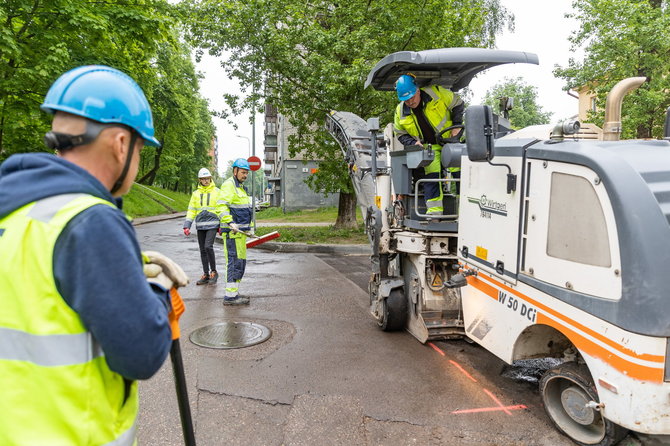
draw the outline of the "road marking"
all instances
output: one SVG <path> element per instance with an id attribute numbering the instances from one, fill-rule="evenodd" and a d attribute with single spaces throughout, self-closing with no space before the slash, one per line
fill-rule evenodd
<path id="1" fill-rule="evenodd" d="M 510 411 L 503 406 L 499 399 L 488 390 L 484 388 L 484 392 L 499 406 L 506 414 L 511 415 L 512 415 Z"/>
<path id="2" fill-rule="evenodd" d="M 475 413 L 483 412 L 502 411 L 508 415 L 512 415 L 511 410 L 518 410 L 525 409 L 528 407 L 522 404 L 509 406 L 504 406 L 495 395 L 485 388 L 481 387 L 484 392 L 497 404 L 497 407 L 492 407 L 456 410 L 451 412 L 452 414 Z M 477 383 L 478 381 L 459 364 L 456 361 L 449 359 L 449 362 L 454 366 L 473 382 Z M 444 351 L 431 342 L 426 343 L 443 357 L 447 357 Z"/>
<path id="3" fill-rule="evenodd" d="M 451 363 L 456 367 L 466 376 L 471 380 L 474 382 L 477 382 L 477 380 L 464 369 L 461 365 L 456 362 L 452 360 L 449 360 L 450 362 Z"/>
<path id="4" fill-rule="evenodd" d="M 444 352 L 431 342 L 428 343 L 428 344 L 441 355 L 444 356 L 446 356 Z"/>
<path id="5" fill-rule="evenodd" d="M 484 408 L 468 409 L 452 411 L 451 414 L 456 414 L 477 413 L 484 412 L 501 411 L 518 410 L 527 409 L 527 406 L 521 404 L 519 405 L 499 407 L 490 407 Z"/>

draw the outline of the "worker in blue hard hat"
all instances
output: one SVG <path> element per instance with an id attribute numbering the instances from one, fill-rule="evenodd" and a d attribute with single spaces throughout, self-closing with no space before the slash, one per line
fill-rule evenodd
<path id="1" fill-rule="evenodd" d="M 400 143 L 406 146 L 418 145 L 420 146 L 431 145 L 435 155 L 434 161 L 424 168 L 423 178 L 441 178 L 441 164 L 440 160 L 442 147 L 437 140 L 437 134 L 450 126 L 463 124 L 464 103 L 457 94 L 440 86 L 435 85 L 419 88 L 413 75 L 406 74 L 400 76 L 396 82 L 395 87 L 400 102 L 396 108 L 394 119 L 394 131 Z M 443 214 L 442 198 L 443 198 L 441 183 L 429 182 L 424 184 L 424 193 L 428 214 Z M 460 178 L 460 168 L 449 168 L 450 174 L 456 178 Z M 461 129 L 454 129 L 446 137 L 458 135 Z"/>
<path id="2" fill-rule="evenodd" d="M 239 296 L 239 287 L 245 271 L 246 263 L 246 243 L 247 235 L 253 234 L 254 229 L 252 217 L 252 200 L 243 184 L 247 180 L 250 168 L 249 163 L 244 158 L 239 158 L 232 163 L 233 175 L 224 182 L 221 187 L 221 204 L 223 208 L 221 215 L 221 227 L 224 253 L 227 262 L 226 275 L 226 290 L 223 305 L 249 304 L 249 297 Z"/>
<path id="3" fill-rule="evenodd" d="M 212 175 L 208 168 L 201 168 L 198 173 L 198 188 L 192 193 L 183 227 L 183 231 L 186 236 L 190 236 L 192 224 L 195 221 L 203 271 L 203 274 L 195 285 L 216 284 L 219 276 L 217 271 L 215 255 L 213 244 L 220 227 L 220 216 L 222 211 L 220 201 L 221 193 L 212 180 Z"/>
<path id="4" fill-rule="evenodd" d="M 136 380 L 150 378 L 162 365 L 173 343 L 169 324 L 170 288 L 187 284 L 185 273 L 173 261 L 158 253 L 141 253 L 133 227 L 121 210 L 121 196 L 129 190 L 138 172 L 139 154 L 145 144 L 157 146 L 150 107 L 140 87 L 128 75 L 107 66 L 84 66 L 66 72 L 52 84 L 40 109 L 54 115 L 52 127 L 43 140 L 54 153 L 15 154 L 0 165 L 0 282 L 2 309 L 0 316 L 0 341 L 0 405 L 7 408 L 0 417 L 0 444 L 134 444 L 139 400 Z"/>

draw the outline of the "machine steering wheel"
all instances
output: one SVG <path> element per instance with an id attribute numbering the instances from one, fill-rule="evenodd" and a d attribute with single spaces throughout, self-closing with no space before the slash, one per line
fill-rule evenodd
<path id="1" fill-rule="evenodd" d="M 443 145 L 449 143 L 458 143 L 462 141 L 460 139 L 463 134 L 463 129 L 466 127 L 462 124 L 457 124 L 448 127 L 437 133 L 436 134 L 436 140 L 438 144 Z M 444 138 L 443 134 L 454 129 L 462 129 L 456 136 L 452 136 L 448 138 Z"/>

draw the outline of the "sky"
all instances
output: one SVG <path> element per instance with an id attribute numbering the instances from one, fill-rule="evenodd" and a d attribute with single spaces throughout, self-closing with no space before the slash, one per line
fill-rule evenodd
<path id="1" fill-rule="evenodd" d="M 521 76 L 526 83 L 537 88 L 538 96 L 538 103 L 544 111 L 553 112 L 552 121 L 558 121 L 575 115 L 578 111 L 578 101 L 562 89 L 565 84 L 563 80 L 554 78 L 552 72 L 556 64 L 566 68 L 570 56 L 579 59 L 584 56 L 581 51 L 576 54 L 571 53 L 568 38 L 572 32 L 578 30 L 578 22 L 564 17 L 565 13 L 570 12 L 572 0 L 541 1 L 541 14 L 539 14 L 540 2 L 536 0 L 501 0 L 502 4 L 515 15 L 515 32 L 506 31 L 496 39 L 498 49 L 530 52 L 538 55 L 540 65 L 524 64 L 511 64 L 494 67 L 481 74 L 470 83 L 470 87 L 474 94 L 474 103 L 479 103 L 488 89 L 506 78 Z"/>
<path id="2" fill-rule="evenodd" d="M 539 56 L 539 65 L 523 64 L 513 64 L 494 67 L 481 74 L 470 83 L 470 87 L 474 94 L 473 103 L 480 103 L 487 90 L 507 77 L 512 78 L 519 76 L 529 85 L 536 87 L 538 92 L 538 102 L 544 111 L 553 112 L 552 121 L 556 122 L 576 114 L 578 110 L 577 100 L 562 90 L 565 81 L 554 78 L 552 72 L 555 65 L 567 66 L 568 60 L 572 55 L 568 38 L 571 32 L 578 29 L 578 23 L 571 19 L 564 18 L 565 13 L 570 11 L 572 0 L 556 0 L 539 2 L 538 0 L 501 0 L 501 4 L 515 15 L 515 32 L 505 31 L 497 39 L 497 49 L 531 52 Z M 240 157 L 247 158 L 251 153 L 252 126 L 250 122 L 250 116 L 248 112 L 233 118 L 238 127 L 237 131 L 226 120 L 214 118 L 219 147 L 219 172 L 222 176 L 230 161 Z M 241 90 L 239 84 L 234 80 L 229 80 L 220 64 L 222 60 L 206 54 L 196 68 L 205 76 L 201 81 L 201 93 L 209 101 L 211 110 L 224 110 L 223 94 Z M 256 136 L 255 155 L 263 159 L 263 142 L 264 116 L 257 113 L 255 131 Z"/>

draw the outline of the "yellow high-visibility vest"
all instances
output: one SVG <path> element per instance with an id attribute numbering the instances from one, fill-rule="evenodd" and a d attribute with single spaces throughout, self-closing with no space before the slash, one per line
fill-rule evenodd
<path id="1" fill-rule="evenodd" d="M 103 352 L 76 312 L 70 308 L 57 290 L 53 273 L 53 251 L 59 235 L 71 219 L 86 209 L 99 204 L 115 206 L 108 201 L 85 194 L 67 194 L 53 196 L 25 205 L 0 220 L 0 356 L 0 405 L 4 408 L 0 417 L 0 444 L 25 446 L 96 445 L 131 446 L 135 444 L 136 418 L 138 410 L 137 382 L 125 382 L 123 377 L 109 369 Z"/>

